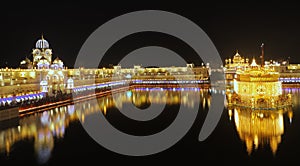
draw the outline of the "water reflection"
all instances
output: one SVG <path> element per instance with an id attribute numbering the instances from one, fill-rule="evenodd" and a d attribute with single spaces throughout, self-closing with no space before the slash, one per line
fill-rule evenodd
<path id="1" fill-rule="evenodd" d="M 202 109 L 206 109 L 210 107 L 212 93 L 225 93 L 225 91 L 216 89 L 184 88 L 136 88 L 125 92 L 121 92 L 115 95 L 102 97 L 95 101 L 83 101 L 74 105 L 63 106 L 47 111 L 27 116 L 20 118 L 16 124 L 12 126 L 0 129 L 0 155 L 9 156 L 15 148 L 21 148 L 22 144 L 14 148 L 15 144 L 21 141 L 29 142 L 34 148 L 37 162 L 40 164 L 45 163 L 50 159 L 56 140 L 61 140 L 65 135 L 65 131 L 73 121 L 80 120 L 84 122 L 85 117 L 101 111 L 105 114 L 113 108 L 121 108 L 125 105 L 131 103 L 140 108 L 145 108 L 151 104 L 158 104 L 165 103 L 169 105 L 175 105 L 181 103 L 187 107 L 195 107 L 195 95 L 200 95 L 200 102 Z M 275 154 L 278 150 L 279 145 L 282 141 L 282 137 L 285 133 L 285 123 L 292 123 L 293 113 L 292 108 L 286 108 L 278 110 L 266 110 L 262 111 L 258 110 L 254 111 L 248 108 L 236 107 L 227 107 L 229 120 L 224 123 L 232 122 L 238 136 L 245 146 L 245 153 L 252 154 L 257 150 L 266 148 L 271 149 L 271 153 Z M 298 102 L 300 89 L 282 89 L 286 93 L 292 93 L 292 97 L 294 108 L 298 108 Z M 285 122 L 285 118 L 290 121 Z M 226 99 L 223 101 L 226 103 Z"/>
<path id="2" fill-rule="evenodd" d="M 67 114 L 67 110 L 72 110 L 72 106 L 66 106 L 58 108 L 52 110 L 43 112 L 43 113 L 33 115 L 24 117 L 20 119 L 17 126 L 13 127 L 0 131 L 0 152 L 9 155 L 11 151 L 13 145 L 17 142 L 23 140 L 33 140 L 34 147 L 38 163 L 45 163 L 50 157 L 51 152 L 54 146 L 54 138 L 63 138 L 65 132 L 65 128 L 68 127 L 70 121 L 75 118 L 72 114 Z"/>
<path id="3" fill-rule="evenodd" d="M 66 129 L 72 121 L 76 121 L 80 120 L 84 122 L 84 118 L 89 115 L 99 112 L 99 108 L 105 114 L 111 108 L 118 106 L 118 108 L 122 108 L 122 105 L 128 103 L 132 103 L 136 106 L 142 108 L 150 104 L 155 104 L 166 103 L 169 105 L 180 104 L 182 99 L 182 104 L 188 107 L 194 107 L 195 100 L 194 102 L 195 95 L 200 95 L 200 103 L 203 108 L 209 108 L 211 99 L 210 94 L 212 90 L 208 89 L 192 88 L 136 88 L 128 91 L 119 93 L 112 97 L 111 95 L 99 98 L 98 101 L 83 101 L 74 105 L 70 105 L 56 108 L 51 110 L 23 117 L 19 120 L 17 125 L 0 130 L 0 154 L 10 155 L 12 147 L 19 141 L 33 141 L 37 162 L 40 164 L 46 163 L 51 156 L 52 151 L 55 145 L 55 140 L 64 138 Z M 218 93 L 217 91 L 213 91 L 213 93 Z"/>
<path id="4" fill-rule="evenodd" d="M 256 109 L 252 109 L 248 107 L 238 106 L 227 106 L 228 115 L 230 121 L 233 120 L 238 135 L 245 145 L 247 153 L 250 155 L 252 154 L 254 150 L 258 150 L 260 148 L 270 148 L 274 156 L 278 149 L 279 144 L 281 143 L 285 128 L 284 116 L 287 116 L 290 124 L 292 123 L 293 111 L 292 107 L 297 107 L 298 105 L 299 94 L 299 90 L 293 89 L 293 91 L 290 89 L 283 89 L 283 94 L 292 94 L 292 100 L 293 106 L 284 107 L 279 109 L 265 110 Z"/>
<path id="5" fill-rule="evenodd" d="M 245 143 L 246 149 L 249 155 L 253 152 L 254 148 L 256 150 L 260 147 L 267 148 L 265 147 L 269 146 L 275 156 L 279 143 L 281 143 L 281 138 L 284 133 L 284 119 L 283 117 L 285 113 L 287 113 L 291 123 L 292 115 L 292 108 L 290 107 L 278 110 L 252 110 L 248 108 L 236 107 L 232 109 L 228 109 L 228 113 L 230 117 L 234 116 L 234 123 L 238 134 L 241 140 Z"/>

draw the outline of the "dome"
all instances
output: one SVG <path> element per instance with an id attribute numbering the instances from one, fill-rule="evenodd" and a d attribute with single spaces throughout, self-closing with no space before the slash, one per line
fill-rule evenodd
<path id="1" fill-rule="evenodd" d="M 52 62 L 55 64 L 62 63 L 62 62 L 58 57 Z"/>
<path id="2" fill-rule="evenodd" d="M 20 62 L 20 64 L 31 64 L 31 63 L 30 59 L 26 57 L 25 59 Z"/>
<path id="3" fill-rule="evenodd" d="M 243 63 L 244 61 L 244 60 L 238 52 L 238 49 L 232 60 L 234 64 L 235 63 Z"/>
<path id="4" fill-rule="evenodd" d="M 60 68 L 61 70 L 64 66 L 64 65 L 62 61 L 57 57 L 53 62 L 51 66 L 51 68 L 58 69 Z"/>
<path id="5" fill-rule="evenodd" d="M 71 78 L 70 77 L 67 81 L 68 84 L 74 84 L 74 80 Z"/>
<path id="6" fill-rule="evenodd" d="M 253 58 L 252 62 L 250 66 L 253 67 L 257 67 L 258 66 L 254 58 Z"/>
<path id="7" fill-rule="evenodd" d="M 36 48 L 43 49 L 49 48 L 49 44 L 43 37 L 42 35 L 42 39 L 39 39 L 36 43 Z"/>
<path id="8" fill-rule="evenodd" d="M 233 58 L 235 60 L 240 60 L 241 59 L 241 55 L 237 52 L 239 51 L 237 51 Z"/>
<path id="9" fill-rule="evenodd" d="M 236 57 L 241 57 L 239 53 L 238 54 L 238 50 L 237 50 L 235 55 L 233 56 Z"/>

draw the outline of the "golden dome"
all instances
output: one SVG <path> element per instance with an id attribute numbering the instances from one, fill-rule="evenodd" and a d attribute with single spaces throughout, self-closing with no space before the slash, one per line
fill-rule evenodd
<path id="1" fill-rule="evenodd" d="M 250 66 L 253 67 L 257 67 L 258 66 L 254 57 Z"/>
<path id="2" fill-rule="evenodd" d="M 238 51 L 237 49 L 235 56 L 234 54 L 233 60 L 232 58 L 233 63 L 243 63 L 244 61 L 244 60 L 238 52 Z"/>
<path id="3" fill-rule="evenodd" d="M 53 62 L 54 64 L 63 62 L 57 57 Z"/>

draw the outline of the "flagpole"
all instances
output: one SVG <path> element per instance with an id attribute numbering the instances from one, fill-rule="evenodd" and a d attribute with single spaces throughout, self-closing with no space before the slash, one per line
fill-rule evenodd
<path id="1" fill-rule="evenodd" d="M 264 43 L 262 43 L 261 48 L 261 66 L 264 67 Z"/>

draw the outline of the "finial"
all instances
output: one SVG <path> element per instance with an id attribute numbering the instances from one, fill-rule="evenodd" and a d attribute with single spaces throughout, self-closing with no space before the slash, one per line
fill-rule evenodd
<path id="1" fill-rule="evenodd" d="M 236 54 L 240 54 L 238 52 L 238 48 L 236 51 Z"/>
<path id="2" fill-rule="evenodd" d="M 44 40 L 43 34 L 43 32 L 41 36 L 42 40 Z"/>

